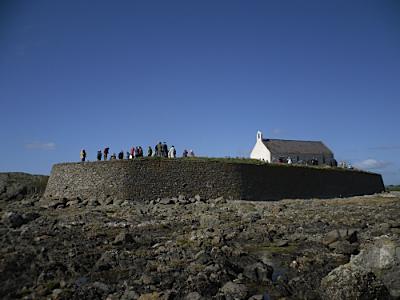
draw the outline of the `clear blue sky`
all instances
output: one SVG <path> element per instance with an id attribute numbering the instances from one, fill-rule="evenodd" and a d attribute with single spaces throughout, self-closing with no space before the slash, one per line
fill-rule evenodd
<path id="1" fill-rule="evenodd" d="M 345 160 L 363 168 L 383 174 L 386 184 L 400 184 L 400 1 L 394 1 L 171 1 L 11 1 L 0 1 L 0 97 L 1 103 L 0 134 L 0 171 L 19 171 L 48 174 L 53 163 L 78 160 L 81 147 L 87 149 L 89 160 L 94 160 L 96 151 L 108 145 L 113 153 L 137 144 L 147 147 L 160 141 L 175 145 L 180 154 L 185 147 L 202 156 L 248 156 L 255 142 L 256 130 L 262 130 L 267 138 L 322 140 L 332 149 L 338 160 Z"/>

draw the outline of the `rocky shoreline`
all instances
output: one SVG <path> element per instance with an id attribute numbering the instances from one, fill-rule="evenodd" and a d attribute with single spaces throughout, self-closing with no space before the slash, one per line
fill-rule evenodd
<path id="1" fill-rule="evenodd" d="M 273 202 L 264 202 L 218 199 L 202 199 L 201 194 L 188 199 L 183 195 L 172 198 L 156 199 L 140 203 L 124 199 L 66 198 L 48 200 L 41 198 L 43 181 L 30 183 L 34 188 L 18 188 L 19 179 L 11 180 L 9 175 L 7 181 L 0 178 L 0 215 L 0 298 L 8 299 L 205 299 L 400 299 L 400 194 L 395 192 L 341 199 L 284 200 Z M 12 182 L 14 193 L 5 193 Z M 21 185 L 27 186 L 26 177 Z"/>

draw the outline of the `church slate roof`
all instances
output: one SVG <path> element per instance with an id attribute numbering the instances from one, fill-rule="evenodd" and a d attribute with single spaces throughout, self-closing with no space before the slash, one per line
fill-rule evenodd
<path id="1" fill-rule="evenodd" d="M 288 153 L 311 154 L 322 154 L 333 155 L 332 151 L 328 148 L 320 141 L 302 141 L 292 140 L 270 139 L 263 139 L 263 143 L 268 149 L 272 153 Z"/>

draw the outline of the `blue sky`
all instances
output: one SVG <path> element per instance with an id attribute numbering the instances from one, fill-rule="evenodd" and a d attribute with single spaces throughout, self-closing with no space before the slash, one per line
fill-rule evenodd
<path id="1" fill-rule="evenodd" d="M 87 149 L 89 160 L 94 160 L 96 151 L 109 145 L 112 152 L 125 151 L 133 145 L 151 146 L 160 141 L 175 145 L 180 154 L 185 147 L 202 156 L 248 156 L 255 142 L 256 131 L 261 129 L 266 137 L 290 139 L 322 140 L 332 149 L 338 160 L 346 160 L 359 167 L 383 174 L 386 184 L 400 184 L 400 128 L 398 118 L 400 103 L 400 1 L 91 1 L 13 1 L 0 2 L 0 93 L 1 107 L 0 130 L 0 171 L 19 171 L 48 174 L 53 163 L 78 160 L 81 147 Z"/>

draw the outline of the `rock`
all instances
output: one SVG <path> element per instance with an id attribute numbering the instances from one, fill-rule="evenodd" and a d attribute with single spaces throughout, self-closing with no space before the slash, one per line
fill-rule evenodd
<path id="1" fill-rule="evenodd" d="M 160 296 L 158 292 L 154 292 L 152 293 L 148 293 L 140 295 L 140 296 L 138 300 L 161 300 Z"/>
<path id="2" fill-rule="evenodd" d="M 122 207 L 126 207 L 133 206 L 134 204 L 132 200 L 125 200 L 119 205 Z"/>
<path id="3" fill-rule="evenodd" d="M 207 214 L 202 214 L 204 215 L 201 215 L 199 220 L 200 224 L 201 227 L 206 228 L 213 228 L 217 227 L 220 223 L 220 220 L 211 215 Z"/>
<path id="4" fill-rule="evenodd" d="M 102 204 L 105 205 L 112 205 L 114 203 L 114 199 L 113 199 L 109 197 L 110 198 L 106 198 L 103 202 Z"/>
<path id="5" fill-rule="evenodd" d="M 60 297 L 63 292 L 63 290 L 61 289 L 55 289 L 52 291 L 52 295 L 53 299 L 60 299 Z"/>
<path id="6" fill-rule="evenodd" d="M 92 286 L 96 289 L 102 292 L 103 293 L 108 293 L 110 289 L 107 284 L 100 282 L 97 281 L 93 283 Z"/>
<path id="7" fill-rule="evenodd" d="M 392 297 L 400 298 L 400 239 L 386 236 L 382 236 L 375 239 L 372 245 L 367 246 L 365 249 L 361 250 L 359 255 L 352 257 L 350 263 L 354 265 L 362 267 L 369 271 L 372 271 L 385 285 L 389 291 Z"/>
<path id="8" fill-rule="evenodd" d="M 202 197 L 200 195 L 196 194 L 194 197 L 195 200 L 198 201 L 202 201 Z"/>
<path id="9" fill-rule="evenodd" d="M 260 294 L 256 295 L 254 295 L 249 298 L 248 300 L 264 300 L 264 296 Z"/>
<path id="10" fill-rule="evenodd" d="M 118 264 L 117 258 L 118 260 L 117 253 L 114 251 L 105 251 L 97 261 L 94 269 L 101 271 L 106 271 L 113 268 L 114 266 Z M 87 277 L 81 277 L 81 280 L 87 280 L 82 283 L 84 284 L 88 281 Z"/>
<path id="11" fill-rule="evenodd" d="M 243 275 L 248 278 L 255 281 L 260 282 L 265 282 L 271 279 L 272 277 L 273 272 L 273 268 L 260 262 L 257 262 L 257 263 L 247 266 L 244 268 Z"/>
<path id="12" fill-rule="evenodd" d="M 274 244 L 278 247 L 285 247 L 289 245 L 289 242 L 286 240 L 281 240 L 279 241 L 278 241 Z"/>
<path id="13" fill-rule="evenodd" d="M 204 264 L 203 265 L 208 263 L 210 260 L 210 258 L 208 254 L 203 250 L 199 251 L 195 256 L 195 260 L 200 264 Z"/>
<path id="14" fill-rule="evenodd" d="M 334 242 L 335 242 L 340 239 L 340 235 L 338 231 L 339 230 L 333 230 L 329 232 L 328 232 L 323 239 L 322 242 L 324 245 L 328 245 Z"/>
<path id="15" fill-rule="evenodd" d="M 163 198 L 157 203 L 165 205 L 171 204 L 174 204 L 174 201 L 170 198 Z"/>
<path id="16" fill-rule="evenodd" d="M 26 198 L 22 200 L 21 199 L 21 204 L 23 204 L 23 205 L 28 207 L 32 206 L 36 205 L 34 204 L 40 199 L 30 198 Z"/>
<path id="17" fill-rule="evenodd" d="M 134 242 L 134 239 L 131 234 L 125 232 L 121 232 L 116 236 L 114 241 L 113 242 L 114 245 L 119 245 L 127 243 L 131 243 Z"/>
<path id="18" fill-rule="evenodd" d="M 195 254 L 194 259 L 197 260 L 198 259 L 205 254 L 205 250 L 200 250 L 199 252 Z"/>
<path id="19" fill-rule="evenodd" d="M 101 205 L 100 202 L 96 199 L 91 199 L 89 200 L 87 205 L 93 207 L 95 207 Z"/>
<path id="20" fill-rule="evenodd" d="M 356 243 L 351 244 L 350 242 L 345 240 L 346 241 L 337 241 L 333 243 L 329 244 L 329 246 L 328 247 L 338 253 L 346 255 L 357 254 L 358 252 L 358 246 L 360 246 Z"/>
<path id="21" fill-rule="evenodd" d="M 27 212 L 22 215 L 22 218 L 26 221 L 24 222 L 28 223 L 35 220 L 41 216 L 39 213 L 33 212 Z"/>
<path id="22" fill-rule="evenodd" d="M 64 199 L 57 199 L 51 200 L 51 201 L 47 203 L 46 207 L 49 208 L 57 209 L 58 208 L 64 208 L 66 203 L 67 203 L 67 199 L 63 198 Z"/>
<path id="23" fill-rule="evenodd" d="M 2 217 L 2 222 L 6 224 L 10 227 L 13 228 L 17 228 L 28 222 L 26 219 L 24 219 L 22 215 L 16 212 L 5 212 Z"/>
<path id="24" fill-rule="evenodd" d="M 192 292 L 188 294 L 184 297 L 184 300 L 201 300 L 203 299 L 201 295 L 197 292 Z"/>
<path id="25" fill-rule="evenodd" d="M 231 281 L 225 284 L 220 290 L 225 297 L 226 300 L 238 300 L 247 299 L 248 290 L 246 286 L 243 284 L 235 283 Z"/>
<path id="26" fill-rule="evenodd" d="M 219 197 L 215 199 L 214 200 L 215 203 L 222 204 L 227 203 L 226 198 L 225 200 L 223 196 L 222 196 L 220 197 Z"/>
<path id="27" fill-rule="evenodd" d="M 121 297 L 120 300 L 135 300 L 139 298 L 141 296 L 132 288 L 127 288 L 124 293 Z"/>
<path id="28" fill-rule="evenodd" d="M 390 228 L 400 228 L 400 220 L 393 220 L 389 222 L 390 226 Z"/>
<path id="29" fill-rule="evenodd" d="M 376 299 L 385 299 L 389 298 L 389 294 L 394 298 L 400 298 L 400 254 L 398 250 L 400 243 L 398 239 L 386 236 L 382 236 L 374 240 L 373 244 L 368 245 L 357 255 L 352 257 L 349 263 L 338 267 L 330 272 L 321 282 L 321 289 L 323 294 L 326 299 L 348 299 L 353 298 Z"/>
<path id="30" fill-rule="evenodd" d="M 154 281 L 152 277 L 153 276 L 151 276 L 147 274 L 143 274 L 141 277 L 141 280 L 144 285 L 149 285 L 153 283 L 154 283 Z"/>
<path id="31" fill-rule="evenodd" d="M 124 201 L 120 199 L 114 199 L 113 201 L 113 205 L 117 206 L 121 206 L 121 205 Z"/>
<path id="32" fill-rule="evenodd" d="M 75 200 L 71 200 L 66 203 L 66 207 L 71 207 L 76 206 L 80 204 L 80 201 L 76 199 Z"/>
<path id="33" fill-rule="evenodd" d="M 389 294 L 383 283 L 371 272 L 359 267 L 347 264 L 338 267 L 329 273 L 321 282 L 322 299 L 364 299 L 388 299 Z"/>
<path id="34" fill-rule="evenodd" d="M 218 246 L 222 243 L 220 242 L 223 242 L 223 237 L 222 237 L 218 235 L 217 235 L 213 237 L 211 243 L 214 246 Z"/>
<path id="35" fill-rule="evenodd" d="M 323 239 L 322 242 L 324 245 L 328 245 L 335 242 L 339 240 L 346 240 L 350 242 L 351 243 L 357 242 L 358 238 L 357 237 L 357 232 L 359 232 L 355 229 L 342 229 L 338 230 L 333 230 L 327 233 Z"/>

